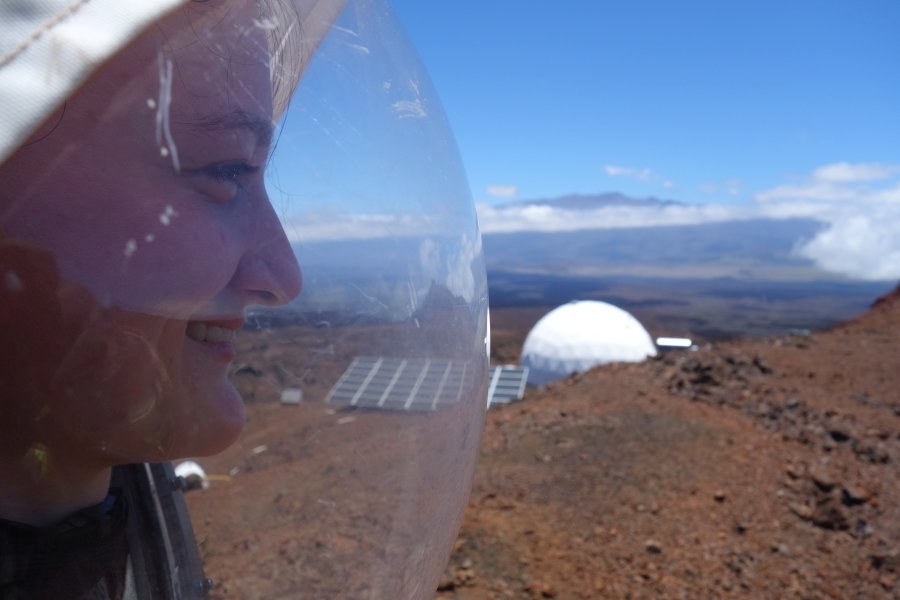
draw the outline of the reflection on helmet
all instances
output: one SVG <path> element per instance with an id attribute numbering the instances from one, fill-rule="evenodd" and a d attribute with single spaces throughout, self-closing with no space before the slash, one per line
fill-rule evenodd
<path id="1" fill-rule="evenodd" d="M 474 210 L 448 129 L 427 81 L 383 2 L 364 0 L 214 0 L 158 4 L 158 12 L 101 1 L 56 14 L 0 9 L 10 34 L 0 37 L 0 126 L 5 127 L 0 166 L 0 327 L 8 353 L 0 369 L 5 396 L 0 423 L 0 468 L 5 483 L 0 495 L 0 593 L 135 593 L 154 597 L 203 595 L 207 589 L 198 570 L 176 475 L 170 468 L 138 464 L 192 459 L 208 486 L 188 497 L 204 568 L 226 596 L 398 598 L 431 596 L 460 522 L 480 438 L 486 386 L 486 283 Z M 66 37 L 105 12 L 118 17 L 101 38 Z M 243 577 L 231 567 L 256 560 L 278 576 Z M 44 534 L 74 520 L 82 533 L 65 543 Z M 38 86 L 33 72 L 60 72 Z"/>

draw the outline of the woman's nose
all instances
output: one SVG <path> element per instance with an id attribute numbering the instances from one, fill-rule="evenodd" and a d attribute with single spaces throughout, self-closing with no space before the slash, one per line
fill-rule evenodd
<path id="1" fill-rule="evenodd" d="M 254 224 L 250 231 L 251 239 L 247 250 L 240 259 L 231 284 L 246 297 L 248 304 L 258 304 L 268 306 L 279 306 L 288 303 L 300 293 L 302 286 L 302 278 L 300 268 L 290 243 L 280 222 L 268 199 L 264 199 L 254 220 Z"/>

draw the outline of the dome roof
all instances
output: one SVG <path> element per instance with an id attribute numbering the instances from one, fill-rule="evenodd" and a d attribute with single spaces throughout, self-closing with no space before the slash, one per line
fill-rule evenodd
<path id="1" fill-rule="evenodd" d="M 522 354 L 522 365 L 529 367 L 528 383 L 538 385 L 567 376 L 574 372 L 583 372 L 595 366 L 615 362 L 638 362 L 657 353 L 651 337 L 638 320 L 629 313 L 608 303 L 596 301 L 576 301 L 558 307 L 539 320 L 529 333 L 525 341 Z"/>

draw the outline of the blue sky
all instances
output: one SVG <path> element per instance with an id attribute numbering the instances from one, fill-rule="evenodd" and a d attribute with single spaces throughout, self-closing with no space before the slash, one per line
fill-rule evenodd
<path id="1" fill-rule="evenodd" d="M 689 202 L 748 202 L 777 187 L 808 182 L 817 168 L 838 163 L 900 165 L 900 1 L 703 2 L 566 0 L 551 4 L 504 0 L 437 2 L 394 0 L 394 8 L 425 63 L 453 127 L 476 202 L 490 203 L 616 190 L 638 196 L 653 196 Z"/>
<path id="2" fill-rule="evenodd" d="M 797 240 L 795 251 L 826 270 L 856 278 L 900 280 L 900 20 L 900 0 L 757 0 L 753 2 L 640 0 L 561 0 L 553 4 L 506 0 L 458 1 L 393 0 L 394 9 L 429 73 L 454 132 L 483 233 L 536 230 L 555 231 L 698 224 L 739 219 L 805 217 L 826 224 L 812 240 Z M 389 198 L 422 199 L 442 208 L 460 189 L 438 183 L 456 178 L 442 172 L 431 178 L 427 171 L 443 161 L 446 146 L 416 147 L 388 170 L 377 147 L 392 147 L 394 130 L 410 133 L 444 122 L 433 117 L 432 96 L 420 93 L 417 68 L 400 78 L 367 58 L 381 56 L 393 37 L 372 27 L 372 40 L 363 35 L 373 12 L 362 22 L 345 22 L 330 47 L 352 58 L 321 61 L 324 83 L 350 86 L 316 90 L 313 66 L 305 75 L 300 112 L 335 118 L 326 125 L 317 117 L 297 140 L 306 149 L 316 134 L 335 146 L 332 153 L 297 153 L 318 162 L 301 177 L 304 202 L 320 196 L 327 209 L 295 219 L 295 238 L 387 235 L 389 231 L 420 231 L 424 226 L 401 209 L 383 214 L 362 214 L 383 204 L 372 197 L 389 188 Z M 615 207 L 584 211 L 522 206 L 515 201 L 617 191 L 636 197 L 654 197 L 683 203 L 675 206 Z M 367 71 L 358 75 L 361 82 L 376 82 L 377 97 L 390 102 L 386 123 L 364 129 L 339 114 L 360 99 L 348 70 L 358 63 Z M 331 188 L 314 191 L 315 174 L 343 169 L 343 161 L 367 150 L 376 154 L 367 171 L 340 172 L 347 212 L 338 218 Z M 339 128 L 350 140 L 335 147 Z M 330 64 L 345 66 L 332 74 Z"/>
<path id="3" fill-rule="evenodd" d="M 696 1 L 636 0 L 561 0 L 555 4 L 506 0 L 437 2 L 394 0 L 395 12 L 414 43 L 436 87 L 456 137 L 484 232 L 654 226 L 756 218 L 813 217 L 828 227 L 813 240 L 798 240 L 796 251 L 827 270 L 858 278 L 889 280 L 900 278 L 900 13 L 900 2 L 889 0 Z M 599 210 L 593 214 L 515 207 L 514 201 L 608 192 L 681 201 L 688 206 L 665 209 Z"/>

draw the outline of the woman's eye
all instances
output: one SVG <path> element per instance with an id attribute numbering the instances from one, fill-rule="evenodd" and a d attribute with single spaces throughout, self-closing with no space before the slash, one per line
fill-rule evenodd
<path id="1" fill-rule="evenodd" d="M 242 161 L 231 162 L 217 163 L 197 170 L 195 180 L 199 190 L 217 202 L 230 202 L 244 185 L 243 179 L 258 172 L 260 168 Z"/>
<path id="2" fill-rule="evenodd" d="M 228 182 L 237 182 L 242 176 L 254 173 L 258 171 L 259 167 L 253 166 L 243 162 L 237 162 L 233 163 L 225 163 L 213 165 L 208 168 L 210 175 L 219 181 Z"/>

